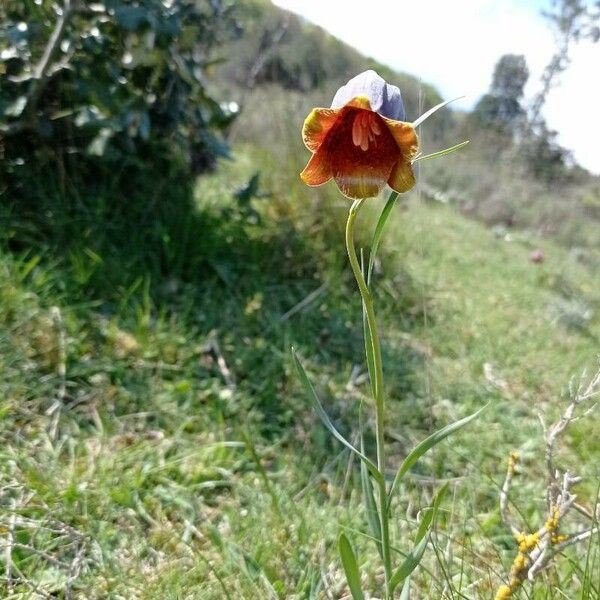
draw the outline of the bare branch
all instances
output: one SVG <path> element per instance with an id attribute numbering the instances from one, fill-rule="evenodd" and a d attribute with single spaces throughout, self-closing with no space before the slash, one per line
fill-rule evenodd
<path id="1" fill-rule="evenodd" d="M 289 17 L 286 16 L 273 34 L 268 42 L 262 44 L 252 66 L 248 71 L 248 75 L 246 79 L 245 86 L 247 90 L 253 89 L 255 85 L 258 76 L 273 53 L 282 40 L 289 26 Z"/>
<path id="2" fill-rule="evenodd" d="M 575 414 L 576 409 L 583 403 L 599 395 L 600 393 L 600 369 L 584 388 L 583 381 L 585 378 L 585 372 L 576 390 L 574 390 L 571 382 L 569 387 L 571 396 L 571 402 L 567 407 L 561 418 L 548 429 L 544 425 L 544 432 L 546 444 L 545 459 L 548 476 L 547 493 L 548 491 L 548 509 L 555 501 L 557 482 L 557 473 L 554 463 L 554 456 L 555 446 L 558 439 L 569 425 L 578 418 Z M 588 415 L 595 405 L 583 414 Z"/>
<path id="3" fill-rule="evenodd" d="M 14 135 L 35 126 L 37 104 L 50 78 L 56 71 L 53 67 L 52 62 L 58 51 L 67 25 L 75 9 L 76 0 L 64 0 L 62 8 L 58 12 L 58 18 L 38 64 L 34 67 L 29 88 L 26 95 L 25 105 L 22 112 L 23 118 L 2 127 L 0 132 L 7 136 Z"/>
<path id="4" fill-rule="evenodd" d="M 519 459 L 518 453 L 512 452 L 509 457 L 508 465 L 505 479 L 500 491 L 500 512 L 503 523 L 510 529 L 512 534 L 515 535 L 519 533 L 519 529 L 511 523 L 508 513 L 508 495 L 515 472 L 516 466 Z"/>
<path id="5" fill-rule="evenodd" d="M 500 586 L 496 594 L 496 600 L 505 600 L 512 597 L 526 580 L 533 581 L 540 572 L 550 565 L 555 556 L 563 550 L 588 538 L 599 530 L 597 517 L 600 510 L 598 505 L 591 511 L 576 502 L 577 496 L 571 490 L 582 478 L 567 471 L 561 472 L 555 466 L 554 454 L 558 440 L 570 424 L 579 419 L 589 415 L 594 408 L 595 404 L 579 414 L 577 410 L 581 405 L 600 395 L 600 369 L 596 374 L 585 384 L 585 372 L 575 390 L 572 380 L 569 384 L 570 402 L 558 421 L 549 427 L 546 426 L 544 419 L 540 416 L 545 442 L 545 460 L 547 472 L 547 516 L 544 525 L 531 534 L 521 533 L 510 521 L 508 513 L 508 495 L 512 482 L 518 455 L 514 452 L 510 456 L 506 477 L 500 492 L 500 513 L 503 522 L 511 531 L 518 543 L 518 551 L 512 565 L 508 582 Z M 570 534 L 559 534 L 565 517 L 573 508 L 573 513 L 592 521 L 592 527 Z"/>
<path id="6" fill-rule="evenodd" d="M 574 502 L 573 504 L 573 508 L 582 515 L 593 521 L 595 521 L 598 519 L 597 515 L 596 515 L 585 507 L 578 503 Z"/>
<path id="7" fill-rule="evenodd" d="M 557 12 L 544 14 L 552 23 L 555 28 L 557 50 L 551 58 L 542 75 L 541 88 L 533 101 L 530 113 L 530 122 L 533 127 L 537 126 L 541 121 L 540 116 L 548 95 L 550 91 L 554 86 L 559 75 L 567 69 L 570 63 L 570 52 L 573 44 L 577 43 L 581 38 L 588 37 L 594 39 L 594 22 L 598 19 L 598 15 L 589 10 L 586 3 L 579 0 L 561 0 L 556 3 Z"/>
<path id="8" fill-rule="evenodd" d="M 12 551 L 15 546 L 14 534 L 15 528 L 15 522 L 16 518 L 15 509 L 16 502 L 12 500 L 11 513 L 7 527 L 5 553 L 5 574 L 8 591 L 12 592 L 13 587 L 12 574 L 13 561 L 12 560 Z"/>
<path id="9" fill-rule="evenodd" d="M 40 61 L 34 70 L 32 82 L 27 97 L 27 101 L 25 110 L 29 113 L 34 111 L 40 96 L 47 82 L 49 75 L 49 69 L 51 62 L 58 50 L 66 27 L 72 13 L 73 6 L 71 0 L 64 0 L 62 9 L 59 15 L 54 29 L 49 39 Z"/>
<path id="10" fill-rule="evenodd" d="M 584 541 L 592 536 L 596 534 L 600 531 L 600 527 L 598 526 L 575 534 L 571 534 L 568 539 L 556 545 L 555 552 L 560 552 L 566 548 L 570 546 Z"/>

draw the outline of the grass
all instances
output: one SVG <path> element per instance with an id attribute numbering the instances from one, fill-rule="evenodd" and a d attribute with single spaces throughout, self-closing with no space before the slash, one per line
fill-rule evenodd
<path id="1" fill-rule="evenodd" d="M 266 147 L 237 143 L 236 158 L 190 189 L 178 184 L 175 174 L 136 190 L 128 204 L 109 186 L 86 198 L 50 189 L 38 207 L 5 207 L 0 270 L 0 537 L 13 546 L 9 561 L 2 552 L 0 589 L 6 598 L 312 598 L 343 597 L 345 584 L 334 548 L 341 528 L 354 540 L 368 585 L 374 590 L 381 575 L 369 568 L 373 548 L 364 537 L 357 467 L 318 423 L 294 373 L 288 347 L 298 347 L 331 417 L 351 440 L 356 437 L 359 403 L 367 403 L 362 364 L 360 306 L 345 259 L 342 232 L 347 206 L 330 187 L 313 191 L 302 188 L 295 178 L 300 156 L 293 148 L 276 160 Z M 525 529 L 541 525 L 544 482 L 538 412 L 557 417 L 568 380 L 595 365 L 600 329 L 597 266 L 551 240 L 513 231 L 511 240 L 443 205 L 427 202 L 417 193 L 402 203 L 391 219 L 376 272 L 376 299 L 390 402 L 389 449 L 396 460 L 430 431 L 490 403 L 480 418 L 417 465 L 397 504 L 394 536 L 401 551 L 407 551 L 419 508 L 429 503 L 441 480 L 449 480 L 451 492 L 435 541 L 413 583 L 414 597 L 490 598 L 513 558 L 514 544 L 499 520 L 497 495 L 509 450 L 521 450 L 525 473 L 515 482 L 514 499 Z M 598 539 L 588 547 L 573 549 L 532 587 L 523 589 L 522 598 L 598 598 Z M 580 495 L 594 498 L 599 447 L 592 417 L 573 426 L 562 459 L 587 478 Z M 258 170 L 266 197 L 252 200 L 253 212 L 240 207 L 233 194 Z M 360 221 L 365 241 L 380 202 Z M 531 263 L 528 253 L 539 246 L 546 253 L 543 264 Z"/>

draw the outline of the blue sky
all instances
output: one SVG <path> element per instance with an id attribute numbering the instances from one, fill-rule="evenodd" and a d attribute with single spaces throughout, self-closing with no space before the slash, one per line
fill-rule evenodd
<path id="1" fill-rule="evenodd" d="M 274 0 L 276 4 L 300 14 L 366 54 L 397 69 L 411 73 L 436 86 L 444 97 L 449 98 L 465 95 L 460 105 L 470 108 L 488 88 L 495 63 L 503 53 L 525 54 L 531 73 L 527 93 L 531 97 L 538 88 L 540 74 L 554 51 L 553 33 L 539 11 L 551 5 L 549 0 L 421 0 L 409 3 L 398 0 L 365 0 L 354 2 L 346 0 Z M 545 115 L 549 125 L 558 131 L 560 142 L 573 152 L 578 162 L 594 172 L 600 173 L 600 154 L 598 150 L 600 91 L 597 74 L 600 70 L 600 45 L 585 42 L 575 47 L 572 53 L 572 64 L 548 98 Z"/>

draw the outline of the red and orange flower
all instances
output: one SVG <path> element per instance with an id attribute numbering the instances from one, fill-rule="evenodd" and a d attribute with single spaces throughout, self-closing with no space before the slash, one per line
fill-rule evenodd
<path id="1" fill-rule="evenodd" d="M 387 183 L 396 192 L 406 192 L 416 185 L 411 162 L 418 152 L 418 140 L 413 124 L 404 121 L 405 113 L 400 91 L 397 87 L 386 83 L 375 71 L 369 70 L 352 79 L 336 93 L 331 108 L 315 108 L 306 118 L 303 128 L 303 141 L 313 155 L 300 175 L 304 182 L 312 186 L 322 185 L 333 178 L 342 193 L 351 198 L 368 198 L 378 195 Z"/>

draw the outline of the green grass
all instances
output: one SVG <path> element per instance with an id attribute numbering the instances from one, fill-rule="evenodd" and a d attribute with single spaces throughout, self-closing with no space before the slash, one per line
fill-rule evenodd
<path id="1" fill-rule="evenodd" d="M 364 379 L 352 377 L 353 367 L 362 365 L 360 306 L 345 259 L 342 232 L 347 206 L 331 187 L 308 191 L 297 182 L 298 153 L 275 157 L 263 147 L 238 145 L 235 158 L 190 190 L 169 175 L 133 192 L 129 203 L 108 186 L 87 197 L 49 190 L 36 211 L 17 206 L 5 211 L 0 269 L 0 537 L 12 536 L 11 585 L 6 579 L 6 554 L 0 553 L 0 591 L 7 598 L 68 597 L 128 599 L 315 598 L 342 597 L 345 585 L 335 546 L 342 528 L 355 543 L 368 588 L 375 590 L 381 575 L 370 569 L 374 547 L 365 539 L 358 468 L 317 422 L 294 372 L 288 348 L 293 344 L 301 354 L 330 415 L 348 438 L 356 439 L 360 402 L 370 413 Z M 498 491 L 509 451 L 521 450 L 524 471 L 514 484 L 514 500 L 525 530 L 542 525 L 544 476 L 538 411 L 550 420 L 560 413 L 569 379 L 595 367 L 600 329 L 597 261 L 582 262 L 564 246 L 516 232 L 510 242 L 446 206 L 426 203 L 416 192 L 396 210 L 388 226 L 375 278 L 390 410 L 388 429 L 391 458 L 399 464 L 406 451 L 431 431 L 490 402 L 481 417 L 416 465 L 396 504 L 395 539 L 400 550 L 408 551 L 419 507 L 428 505 L 441 480 L 449 480 L 451 490 L 435 540 L 413 582 L 414 598 L 489 598 L 505 575 L 516 550 L 498 515 Z M 598 540 L 569 552 L 521 598 L 598 598 Z M 587 478 L 580 495 L 593 501 L 598 479 L 598 445 L 593 416 L 572 426 L 560 461 Z M 237 206 L 232 194 L 258 170 L 267 197 L 251 201 L 259 218 Z M 364 241 L 382 203 L 378 200 L 359 225 Z M 528 256 L 534 246 L 544 249 L 546 262 L 533 265 Z M 500 387 L 491 383 L 485 371 L 506 382 Z M 58 396 L 61 411 L 46 414 Z"/>

